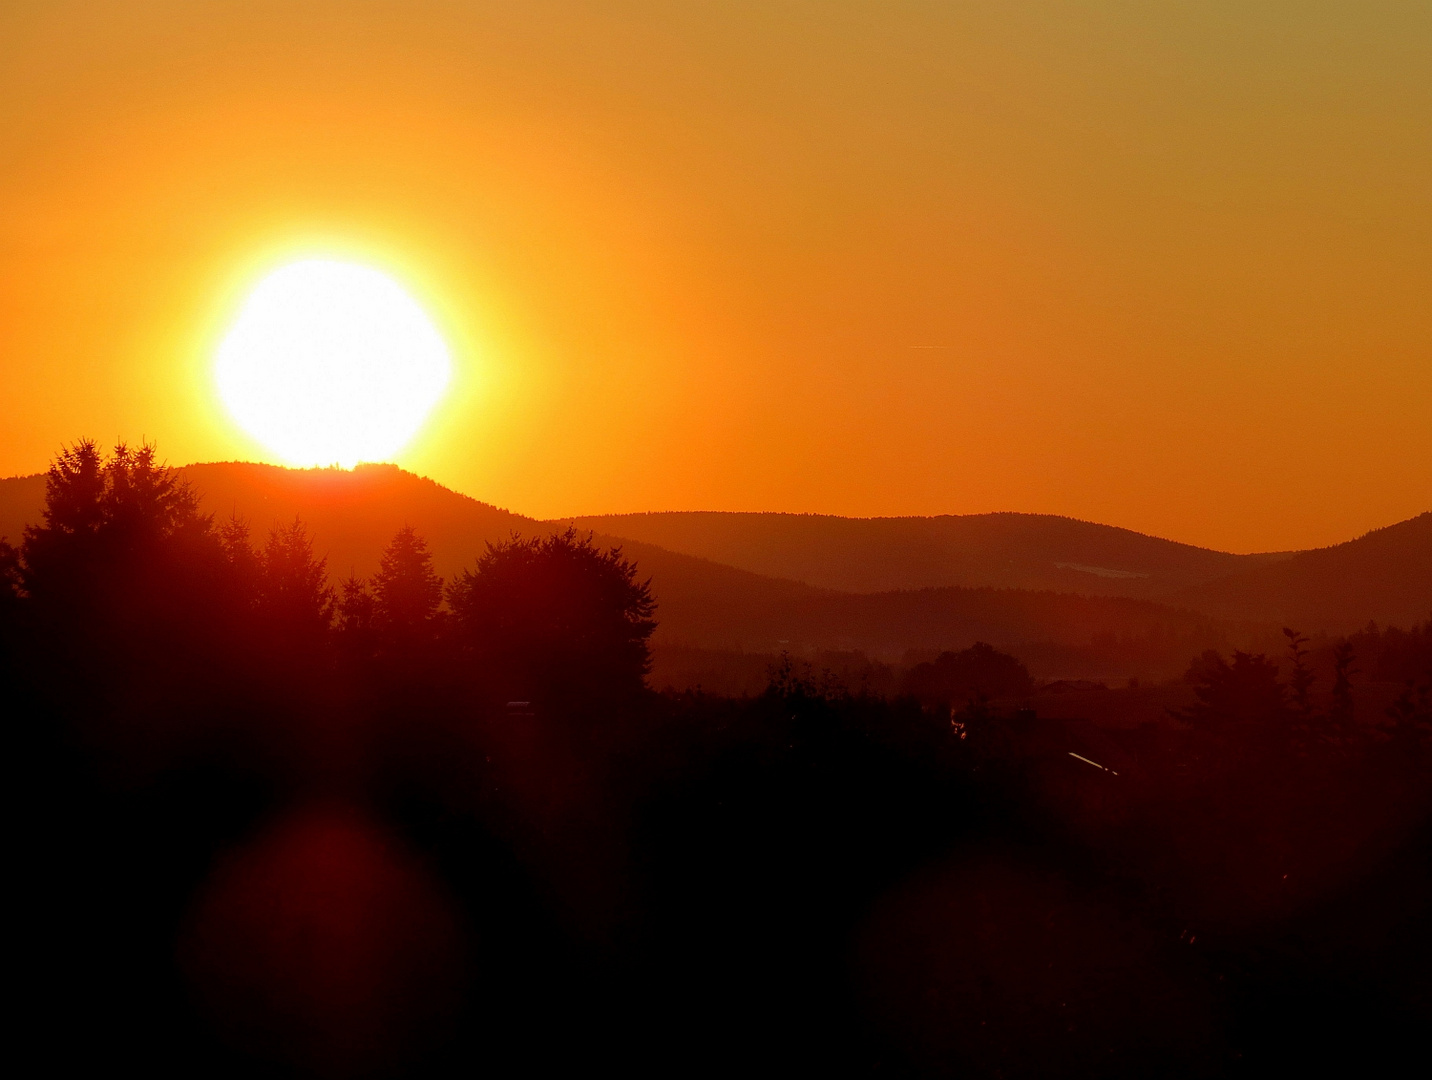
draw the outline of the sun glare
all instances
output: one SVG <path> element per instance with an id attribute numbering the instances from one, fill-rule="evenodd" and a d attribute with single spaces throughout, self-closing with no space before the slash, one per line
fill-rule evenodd
<path id="1" fill-rule="evenodd" d="M 242 428 L 291 466 L 352 465 L 389 459 L 413 439 L 447 387 L 451 366 L 447 347 L 426 313 L 396 281 L 375 269 L 351 262 L 311 259 L 288 264 L 270 273 L 251 291 L 217 353 L 216 376 L 219 392 L 229 412 Z"/>

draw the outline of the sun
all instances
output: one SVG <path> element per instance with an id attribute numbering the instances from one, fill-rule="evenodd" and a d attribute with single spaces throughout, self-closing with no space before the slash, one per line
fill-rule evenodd
<path id="1" fill-rule="evenodd" d="M 394 279 L 376 269 L 352 262 L 308 258 L 271 271 L 249 294 L 216 354 L 216 385 L 228 411 L 241 427 L 290 466 L 337 465 L 350 468 L 361 461 L 387 461 L 413 439 L 447 388 L 452 368 L 447 346 L 426 313 Z"/>

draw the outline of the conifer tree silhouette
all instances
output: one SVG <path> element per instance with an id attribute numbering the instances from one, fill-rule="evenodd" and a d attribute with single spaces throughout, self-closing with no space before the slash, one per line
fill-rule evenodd
<path id="1" fill-rule="evenodd" d="M 21 571 L 19 553 L 5 538 L 0 538 L 0 606 L 7 610 L 18 601 L 21 591 Z"/>
<path id="2" fill-rule="evenodd" d="M 197 493 L 176 472 L 158 462 L 155 447 L 147 443 L 136 451 L 119 442 L 108 461 L 93 440 L 82 440 L 58 453 L 46 475 L 46 502 L 41 525 L 27 527 L 21 551 L 22 579 L 26 591 L 40 598 L 66 596 L 73 602 L 117 583 L 115 575 L 134 574 L 142 563 L 157 578 L 180 570 L 195 559 L 207 559 L 216 553 L 211 517 L 200 513 Z"/>
<path id="3" fill-rule="evenodd" d="M 365 580 L 350 571 L 350 576 L 343 582 L 338 602 L 338 619 L 340 631 L 348 638 L 365 637 L 372 631 L 375 604 L 373 596 Z"/>
<path id="4" fill-rule="evenodd" d="M 325 558 L 314 556 L 312 541 L 300 520 L 296 517 L 292 524 L 273 528 L 259 557 L 259 608 L 268 621 L 288 634 L 306 638 L 320 638 L 331 626 L 336 596 L 328 581 Z"/>
<path id="5" fill-rule="evenodd" d="M 0 537 L 0 679 L 6 679 L 13 654 L 23 607 L 19 553 L 6 539 Z M 0 709 L 5 705 L 0 699 Z"/>
<path id="6" fill-rule="evenodd" d="M 1354 721 L 1354 705 L 1351 677 L 1359 670 L 1354 666 L 1356 658 L 1353 644 L 1345 639 L 1336 645 L 1333 652 L 1334 680 L 1330 718 L 1336 736 L 1345 738 L 1351 735 Z"/>
<path id="7" fill-rule="evenodd" d="M 431 555 L 423 538 L 410 526 L 404 525 L 381 554 L 379 569 L 373 580 L 373 602 L 372 617 L 376 626 L 392 640 L 417 640 L 423 636 L 443 597 L 443 581 L 433 572 Z"/>
<path id="8" fill-rule="evenodd" d="M 239 601 L 240 607 L 251 608 L 257 601 L 260 572 L 259 558 L 250 541 L 250 531 L 247 522 L 235 514 L 219 528 L 218 533 L 228 569 L 231 587 Z"/>
<path id="9" fill-rule="evenodd" d="M 1312 711 L 1310 692 L 1315 678 L 1306 661 L 1308 651 L 1306 647 L 1308 639 L 1296 630 L 1284 626 L 1282 633 L 1288 640 L 1292 664 L 1289 686 L 1294 706 L 1303 719 L 1307 720 L 1311 715 Z"/>

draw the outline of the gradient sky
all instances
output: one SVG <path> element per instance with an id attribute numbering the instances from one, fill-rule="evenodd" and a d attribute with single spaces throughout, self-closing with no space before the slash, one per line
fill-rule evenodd
<path id="1" fill-rule="evenodd" d="M 1024 510 L 1067 514 L 1235 551 L 1329 544 L 1432 506 L 1432 3 L 1410 2 L 1104 2 L 514 3 L 0 0 L 0 476 L 41 470 L 60 443 L 79 437 L 155 439 L 171 463 L 266 456 L 228 421 L 212 387 L 212 353 L 248 284 L 287 257 L 318 253 L 361 258 L 396 275 L 435 315 L 459 363 L 455 390 L 400 464 L 482 499 L 537 516 L 656 509 L 790 510 L 872 515 Z"/>

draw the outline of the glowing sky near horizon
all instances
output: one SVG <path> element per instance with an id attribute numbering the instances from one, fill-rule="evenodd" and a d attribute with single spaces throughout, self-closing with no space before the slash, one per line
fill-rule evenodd
<path id="1" fill-rule="evenodd" d="M 38 471 L 63 441 L 154 438 L 170 462 L 279 456 L 235 422 L 214 386 L 213 357 L 254 282 L 272 268 L 317 255 L 373 266 L 401 281 L 452 351 L 451 388 L 397 462 L 478 498 L 538 516 L 659 509 L 771 509 L 869 515 L 1024 510 L 1067 514 L 1235 551 L 1330 544 L 1432 507 L 1432 4 L 1401 2 L 938 2 L 529 3 L 58 1 L 0 5 L 0 476 Z"/>

